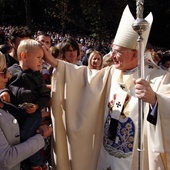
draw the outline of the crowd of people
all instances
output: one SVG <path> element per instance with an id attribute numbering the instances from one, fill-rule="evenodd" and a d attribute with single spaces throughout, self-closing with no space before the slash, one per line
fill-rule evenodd
<path id="1" fill-rule="evenodd" d="M 102 67 L 112 65 L 113 61 L 112 60 L 109 56 L 111 55 L 112 44 L 114 39 L 108 40 L 102 40 L 101 42 L 96 38 L 89 36 L 81 36 L 76 35 L 76 36 L 68 34 L 64 34 L 64 35 L 61 33 L 48 31 L 38 30 L 38 31 L 31 33 L 31 31 L 29 37 L 35 39 L 36 41 L 37 37 L 41 40 L 45 37 L 48 39 L 46 43 L 50 46 L 54 57 L 59 57 L 61 60 L 59 53 L 57 52 L 60 45 L 60 44 L 68 39 L 73 39 L 77 42 L 80 47 L 80 51 L 82 52 L 77 59 L 77 65 L 87 65 L 88 61 L 88 57 L 89 51 L 96 50 L 100 52 L 103 58 L 103 63 Z M 148 43 L 145 51 L 149 50 L 151 56 L 146 56 L 151 60 L 155 62 L 155 64 L 168 71 L 170 63 L 169 65 L 170 60 L 170 53 L 169 55 L 170 50 L 164 47 L 160 47 L 152 45 Z M 4 27 L 6 26 L 1 26 L 0 29 L 0 51 L 5 54 L 9 53 L 10 52 L 12 48 L 9 42 L 9 40 L 11 36 L 11 32 L 12 30 L 16 30 L 20 27 L 14 26 L 16 27 L 12 26 Z"/>
<path id="2" fill-rule="evenodd" d="M 55 32 L 49 32 L 39 31 L 32 33 L 28 27 L 0 27 L 0 90 L 0 156 L 0 169 L 13 170 L 48 170 L 50 167 L 55 170 L 125 170 L 138 169 L 138 154 L 137 150 L 138 136 L 138 100 L 140 99 L 145 103 L 144 108 L 143 130 L 144 136 L 141 141 L 144 147 L 142 165 L 143 169 L 155 170 L 158 169 L 162 170 L 170 168 L 170 152 L 169 147 L 170 139 L 168 134 L 170 115 L 167 111 L 169 110 L 170 66 L 170 51 L 166 49 L 155 47 L 147 42 L 152 24 L 153 19 L 151 14 L 146 18 L 149 24 L 149 28 L 144 35 L 144 46 L 146 46 L 144 54 L 145 64 L 144 68 L 145 72 L 145 78 L 138 78 L 138 59 L 137 40 L 138 36 L 130 26 L 134 19 L 130 11 L 128 5 L 124 11 L 116 34 L 114 40 L 99 42 L 96 38 L 77 36 L 75 37 L 68 34 L 62 35 Z"/>

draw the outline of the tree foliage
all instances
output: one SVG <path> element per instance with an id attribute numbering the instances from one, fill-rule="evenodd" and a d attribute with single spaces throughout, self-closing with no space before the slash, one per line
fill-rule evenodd
<path id="1" fill-rule="evenodd" d="M 31 29 L 35 30 L 40 29 L 56 31 L 64 33 L 78 34 L 83 35 L 89 35 L 94 36 L 100 39 L 110 39 L 114 38 L 123 10 L 128 3 L 135 18 L 136 12 L 136 0 L 83 0 L 18 0 L 0 0 L 0 21 L 1 25 L 28 25 Z M 169 33 L 170 25 L 169 21 L 170 17 L 170 4 L 169 0 L 147 0 L 144 4 L 144 16 L 152 12 L 154 17 L 154 21 L 152 27 L 150 37 L 150 42 L 155 45 L 161 46 L 170 47 L 169 39 L 170 37 L 170 31 Z"/>

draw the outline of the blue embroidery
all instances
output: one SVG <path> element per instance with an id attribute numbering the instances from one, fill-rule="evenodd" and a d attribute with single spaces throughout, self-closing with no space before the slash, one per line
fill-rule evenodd
<path id="1" fill-rule="evenodd" d="M 108 115 L 105 124 L 104 128 L 104 132 L 103 143 L 104 147 L 109 154 L 116 157 L 120 158 L 124 158 L 128 157 L 132 154 L 134 141 L 135 130 L 135 126 L 131 118 L 127 117 L 123 119 L 120 119 L 118 123 L 116 139 L 115 141 L 110 140 L 108 136 L 109 129 L 111 117 L 109 113 Z"/>

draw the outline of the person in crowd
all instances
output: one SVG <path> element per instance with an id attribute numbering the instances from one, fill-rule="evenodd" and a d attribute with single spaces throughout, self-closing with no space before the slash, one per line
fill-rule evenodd
<path id="1" fill-rule="evenodd" d="M 22 40 L 19 45 L 17 51 L 18 56 L 19 64 L 15 64 L 8 68 L 12 76 L 7 85 L 8 90 L 9 88 L 10 98 L 10 102 L 16 106 L 20 106 L 21 110 L 17 117 L 20 126 L 21 132 L 21 142 L 23 142 L 34 135 L 37 129 L 42 123 L 42 109 L 47 106 L 50 100 L 50 90 L 46 86 L 41 72 L 42 68 L 42 62 L 44 54 L 40 43 L 35 40 L 31 39 Z M 29 167 L 33 170 L 37 168 L 45 166 L 45 162 L 42 158 L 41 152 L 39 151 L 29 158 L 27 162 Z M 6 91 L 1 94 L 2 96 L 7 93 Z"/>
<path id="2" fill-rule="evenodd" d="M 155 65 L 159 65 L 157 64 L 159 63 L 161 59 L 157 53 L 154 49 L 152 45 L 149 43 L 147 43 L 145 50 L 145 54 L 144 52 L 145 56 L 145 59 L 149 62 L 151 62 L 155 64 Z"/>
<path id="3" fill-rule="evenodd" d="M 71 38 L 69 38 L 61 42 L 60 48 L 60 52 L 62 59 L 63 60 L 73 64 L 77 64 L 77 59 L 80 54 L 78 43 L 73 39 Z"/>
<path id="4" fill-rule="evenodd" d="M 51 47 L 51 39 L 50 35 L 44 32 L 41 32 L 41 34 L 39 34 L 36 38 L 37 41 L 40 41 L 44 43 L 49 47 Z"/>
<path id="5" fill-rule="evenodd" d="M 52 66 L 50 65 L 43 60 L 43 64 L 42 71 L 43 77 L 48 88 L 51 90 L 51 76 L 50 69 L 48 69 Z M 39 42 L 42 42 L 46 44 L 49 49 L 52 48 L 52 39 L 50 35 L 46 32 L 42 31 L 40 31 L 35 40 Z M 43 118 L 43 122 L 48 123 L 48 124 L 51 123 L 50 106 L 50 102 L 49 105 L 43 108 L 42 112 Z M 50 151 L 49 151 L 51 146 L 50 145 L 50 139 L 51 141 L 50 136 L 47 140 L 46 149 L 44 149 L 44 156 L 48 159 L 46 159 L 50 164 Z"/>
<path id="6" fill-rule="evenodd" d="M 60 53 L 60 47 L 61 43 L 58 43 L 58 44 L 51 46 L 49 49 L 53 57 L 58 59 L 62 60 L 62 57 Z M 43 75 L 46 80 L 47 78 L 46 79 L 46 76 L 50 76 L 51 77 L 47 79 L 49 79 L 50 79 L 49 83 L 47 85 L 48 88 L 51 89 L 51 79 L 52 74 L 53 70 L 53 66 L 49 65 L 48 65 L 46 73 L 48 73 Z"/>
<path id="7" fill-rule="evenodd" d="M 7 40 L 6 39 L 5 33 L 3 29 L 1 27 L 0 29 L 0 44 L 5 44 Z"/>
<path id="8" fill-rule="evenodd" d="M 46 34 L 48 33 L 42 32 L 39 34 L 38 34 L 35 40 L 39 42 L 42 42 L 45 43 L 50 49 L 51 45 L 51 39 L 50 35 Z M 44 61 L 43 60 L 43 65 L 42 72 L 44 79 L 47 85 L 50 85 L 51 79 L 51 77 L 48 69 L 49 65 L 49 64 Z"/>
<path id="9" fill-rule="evenodd" d="M 86 66 L 88 66 L 88 59 L 90 55 L 91 52 L 95 50 L 92 48 L 90 48 L 86 50 L 85 54 L 82 59 L 82 64 Z"/>
<path id="10" fill-rule="evenodd" d="M 60 47 L 61 43 L 59 43 L 55 45 L 50 47 L 50 49 L 51 53 L 54 58 L 62 60 L 62 58 L 60 54 Z M 48 69 L 50 74 L 50 76 L 52 76 L 53 68 L 51 65 Z"/>
<path id="11" fill-rule="evenodd" d="M 30 39 L 32 36 L 31 30 L 27 27 L 14 27 L 10 30 L 9 41 L 8 39 L 9 43 L 9 44 L 11 47 L 12 48 L 10 53 L 5 55 L 6 57 L 7 67 L 9 67 L 16 63 L 18 64 L 19 62 L 18 63 L 17 51 L 18 45 L 19 45 L 21 40 L 28 39 Z"/>
<path id="12" fill-rule="evenodd" d="M 60 43 L 59 43 L 55 45 L 50 47 L 50 50 L 54 58 L 61 59 L 60 52 Z"/>
<path id="13" fill-rule="evenodd" d="M 88 66 L 90 69 L 94 69 L 99 70 L 102 68 L 103 58 L 102 54 L 98 51 L 94 50 L 96 51 L 91 52 L 91 53 L 88 60 Z"/>
<path id="14" fill-rule="evenodd" d="M 103 66 L 101 67 L 111 66 L 113 64 L 113 60 L 111 56 L 112 56 L 112 47 L 114 39 L 113 38 L 110 44 L 110 51 L 106 54 L 103 56 Z"/>
<path id="15" fill-rule="evenodd" d="M 0 50 L 3 54 L 8 55 L 11 51 L 12 50 L 11 46 L 7 43 L 5 44 L 1 44 L 0 46 Z"/>
<path id="16" fill-rule="evenodd" d="M 19 170 L 20 168 L 20 162 L 35 154 L 37 152 L 42 148 L 44 147 L 45 143 L 44 139 L 52 134 L 52 127 L 45 125 L 39 127 L 34 135 L 23 142 L 20 142 L 20 132 L 19 125 L 17 119 L 13 116 L 15 115 L 14 113 L 17 108 L 9 109 L 8 111 L 8 106 L 5 101 L 5 104 L 3 100 L 4 99 L 0 99 L 0 156 L 0 169 L 7 170 Z M 0 90 L 4 89 L 6 84 L 11 76 L 7 69 L 6 60 L 4 54 L 0 53 Z"/>
<path id="17" fill-rule="evenodd" d="M 82 57 L 84 56 L 84 52 L 82 48 L 82 44 L 80 43 L 78 43 L 79 49 L 80 54 L 79 55 L 77 58 L 77 64 L 78 66 L 82 65 Z"/>
<path id="18" fill-rule="evenodd" d="M 162 56 L 160 62 L 158 64 L 163 70 L 170 71 L 170 51 L 169 50 L 164 52 L 163 51 Z"/>
<path id="19" fill-rule="evenodd" d="M 155 170 L 156 169 L 170 169 L 170 154 L 168 145 L 170 141 L 169 135 L 170 123 L 170 114 L 168 113 L 170 102 L 170 74 L 151 63 L 146 62 L 144 67 L 145 73 L 145 78 L 138 77 L 138 57 L 137 42 L 138 34 L 132 28 L 132 24 L 135 20 L 127 6 L 124 11 L 112 46 L 112 57 L 114 62 L 112 66 L 104 68 L 98 71 L 90 69 L 86 66 L 76 67 L 66 62 L 54 59 L 48 51 L 44 43 L 43 47 L 45 54 L 45 60 L 56 68 L 53 74 L 52 89 L 52 120 L 54 131 L 53 166 L 54 169 L 63 170 L 69 170 L 70 168 L 76 170 L 123 170 L 138 169 L 138 152 L 137 148 L 138 142 L 138 98 L 144 102 L 144 109 L 142 145 L 144 149 L 142 163 L 143 169 Z M 143 34 L 143 45 L 145 49 L 153 19 L 151 12 L 145 19 L 149 23 L 148 28 Z"/>

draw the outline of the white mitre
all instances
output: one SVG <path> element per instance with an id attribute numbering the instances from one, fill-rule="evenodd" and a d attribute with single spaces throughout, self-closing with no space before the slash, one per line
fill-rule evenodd
<path id="1" fill-rule="evenodd" d="M 118 28 L 116 35 L 114 39 L 114 43 L 113 44 L 127 48 L 133 49 L 137 49 L 137 42 L 138 34 L 133 30 L 132 25 L 132 24 L 135 20 L 133 16 L 130 11 L 129 6 L 127 5 L 123 12 Z M 148 23 L 149 24 L 147 30 L 142 34 L 143 40 L 143 48 L 145 49 L 148 39 L 151 27 L 153 21 L 153 17 L 151 12 L 145 19 Z"/>

